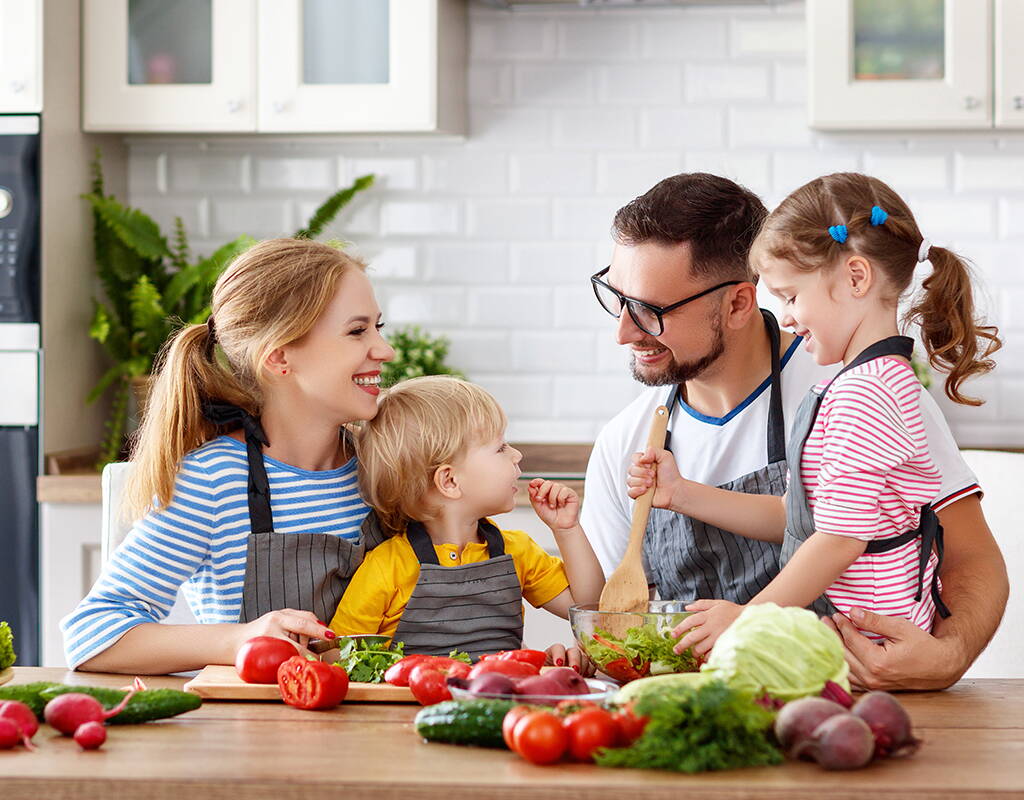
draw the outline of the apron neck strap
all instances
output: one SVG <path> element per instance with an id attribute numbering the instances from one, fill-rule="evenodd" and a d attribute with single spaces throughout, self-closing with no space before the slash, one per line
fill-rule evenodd
<path id="1" fill-rule="evenodd" d="M 779 326 L 773 314 L 766 309 L 760 309 L 770 345 L 771 359 L 769 415 L 766 434 L 768 459 L 769 464 L 784 461 L 786 454 L 786 434 L 781 383 L 781 343 Z M 675 384 L 670 392 L 667 404 L 670 419 L 679 403 L 680 393 L 680 384 Z M 671 429 L 666 434 L 664 449 L 671 450 Z"/>
<path id="2" fill-rule="evenodd" d="M 270 444 L 258 418 L 241 408 L 229 403 L 210 401 L 204 401 L 202 411 L 204 417 L 218 427 L 242 428 L 245 434 L 248 475 L 247 496 L 250 520 L 250 533 L 273 532 L 273 521 L 270 504 L 269 480 L 263 459 L 262 448 Z"/>
<path id="3" fill-rule="evenodd" d="M 426 564 L 439 565 L 440 563 L 432 541 L 423 524 L 418 521 L 409 521 L 407 528 L 407 538 L 420 564 Z M 504 540 L 499 529 L 487 519 L 481 519 L 478 523 L 478 532 L 483 537 L 488 549 L 489 558 L 495 558 L 505 554 Z"/>
<path id="4" fill-rule="evenodd" d="M 914 343 L 913 339 L 909 337 L 896 335 L 876 342 L 869 346 L 860 353 L 833 378 L 821 393 L 820 397 L 824 397 L 833 383 L 843 374 L 867 362 L 889 355 L 895 355 L 910 359 L 913 353 Z"/>

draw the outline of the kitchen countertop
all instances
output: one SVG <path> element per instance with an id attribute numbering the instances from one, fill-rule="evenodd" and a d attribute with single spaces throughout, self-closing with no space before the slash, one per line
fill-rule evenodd
<path id="1" fill-rule="evenodd" d="M 827 772 L 808 762 L 687 776 L 668 772 L 609 769 L 583 764 L 535 767 L 506 751 L 423 743 L 410 726 L 417 708 L 409 705 L 347 704 L 327 712 L 302 712 L 279 703 L 207 702 L 199 709 L 177 718 L 142 725 L 109 727 L 107 743 L 97 752 L 85 752 L 44 724 L 35 738 L 39 751 L 0 751 L 0 795 L 7 800 L 128 798 L 180 800 L 184 797 L 259 800 L 266 798 L 354 797 L 405 800 L 450 800 L 487 797 L 491 800 L 619 800 L 729 798 L 827 798 L 833 800 L 1020 797 L 1024 792 L 1024 680 L 967 680 L 944 692 L 901 695 L 924 746 L 913 758 L 888 760 L 855 772 Z M 15 668 L 14 684 L 46 679 L 88 685 L 123 686 L 127 676 L 74 673 L 52 668 Z M 186 679 L 164 676 L 146 679 L 150 687 L 180 687 Z"/>
<path id="2" fill-rule="evenodd" d="M 521 464 L 524 474 L 517 502 L 520 506 L 529 505 L 525 487 L 531 477 L 539 476 L 553 477 L 569 485 L 582 496 L 583 492 L 583 476 L 592 446 L 591 444 L 527 444 L 513 444 L 524 454 Z M 66 503 L 97 504 L 101 502 L 100 475 L 94 471 L 62 475 L 45 475 L 37 477 L 37 498 L 39 503 Z"/>

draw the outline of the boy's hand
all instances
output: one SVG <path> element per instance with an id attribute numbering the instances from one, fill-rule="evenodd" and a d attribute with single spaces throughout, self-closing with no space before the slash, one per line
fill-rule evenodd
<path id="1" fill-rule="evenodd" d="M 743 611 L 744 606 L 723 600 L 699 600 L 684 607 L 688 611 L 693 612 L 671 631 L 674 636 L 683 636 L 674 647 L 675 653 L 681 653 L 691 647 L 694 655 L 703 656 L 709 652 L 719 637 L 739 615 Z"/>
<path id="2" fill-rule="evenodd" d="M 579 497 L 573 490 L 562 484 L 538 478 L 534 478 L 527 487 L 531 503 L 539 518 L 553 531 L 568 530 L 578 526 L 579 508 Z"/>
<path id="3" fill-rule="evenodd" d="M 627 494 L 632 499 L 636 499 L 656 482 L 656 488 L 652 503 L 654 507 L 671 509 L 678 501 L 676 494 L 682 489 L 684 482 L 679 473 L 674 456 L 668 450 L 648 448 L 645 452 L 633 454 L 627 473 Z"/>

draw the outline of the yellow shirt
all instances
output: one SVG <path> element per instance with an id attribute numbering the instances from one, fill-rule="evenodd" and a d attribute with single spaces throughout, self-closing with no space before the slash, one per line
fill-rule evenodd
<path id="1" fill-rule="evenodd" d="M 330 624 L 330 628 L 339 635 L 354 634 L 382 634 L 392 638 L 419 577 L 420 564 L 406 536 L 402 534 L 386 541 L 369 552 L 353 577 Z M 524 531 L 501 531 L 505 544 L 505 552 L 511 556 L 526 600 L 536 607 L 543 606 L 570 586 L 561 559 L 548 554 Z M 486 543 L 470 542 L 460 552 L 454 544 L 434 545 L 440 565 L 450 567 L 485 561 L 489 556 Z"/>

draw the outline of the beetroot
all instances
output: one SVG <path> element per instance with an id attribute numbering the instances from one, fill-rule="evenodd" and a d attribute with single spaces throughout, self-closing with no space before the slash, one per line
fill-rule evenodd
<path id="1" fill-rule="evenodd" d="M 820 696 L 837 703 L 846 709 L 850 709 L 854 705 L 854 701 L 850 693 L 840 685 L 832 681 L 826 681 Z"/>
<path id="2" fill-rule="evenodd" d="M 26 704 L 14 700 L 0 702 L 0 718 L 6 718 L 18 725 L 25 736 L 31 739 L 39 729 L 38 721 L 34 713 Z"/>
<path id="3" fill-rule="evenodd" d="M 818 726 L 827 719 L 838 714 L 846 713 L 845 709 L 837 703 L 820 697 L 805 697 L 786 704 L 778 714 L 774 726 L 775 733 L 783 749 L 788 751 L 809 737 Z"/>
<path id="4" fill-rule="evenodd" d="M 81 693 L 69 693 L 60 695 L 47 703 L 44 709 L 44 717 L 46 722 L 66 736 L 70 736 L 76 732 L 79 726 L 87 722 L 96 722 L 101 723 L 121 712 L 135 693 L 133 688 L 117 706 L 109 711 L 105 711 L 102 705 L 94 697 Z"/>
<path id="5" fill-rule="evenodd" d="M 910 755 L 918 749 L 921 742 L 912 735 L 911 721 L 906 711 L 892 695 L 881 691 L 875 691 L 862 696 L 853 707 L 852 713 L 865 722 L 873 734 L 875 742 L 875 755 L 881 757 Z"/>
<path id="6" fill-rule="evenodd" d="M 105 726 L 100 722 L 94 721 L 84 723 L 77 728 L 74 733 L 74 740 L 81 747 L 86 750 L 91 750 L 98 749 L 105 741 L 107 737 Z"/>
<path id="7" fill-rule="evenodd" d="M 875 745 L 871 730 L 861 718 L 845 711 L 828 718 L 814 729 L 811 736 L 796 744 L 791 754 L 799 758 L 808 755 L 824 768 L 834 770 L 855 769 L 867 765 L 873 757 Z"/>

